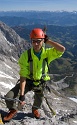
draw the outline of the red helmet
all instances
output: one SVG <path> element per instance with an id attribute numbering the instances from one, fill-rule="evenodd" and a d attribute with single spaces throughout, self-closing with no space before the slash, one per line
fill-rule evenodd
<path id="1" fill-rule="evenodd" d="M 32 30 L 30 34 L 30 38 L 32 39 L 36 39 L 39 38 L 37 39 L 41 38 L 45 38 L 45 35 L 42 29 L 38 28 L 36 28 Z"/>

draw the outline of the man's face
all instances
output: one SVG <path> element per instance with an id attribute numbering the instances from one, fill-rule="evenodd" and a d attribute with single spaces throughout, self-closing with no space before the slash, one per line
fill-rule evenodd
<path id="1" fill-rule="evenodd" d="M 36 51 L 34 52 L 39 52 L 43 44 L 44 40 L 45 39 L 32 39 L 32 43 L 33 49 Z"/>

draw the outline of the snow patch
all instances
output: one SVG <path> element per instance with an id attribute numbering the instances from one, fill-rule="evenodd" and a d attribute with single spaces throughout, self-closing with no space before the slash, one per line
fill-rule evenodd
<path id="1" fill-rule="evenodd" d="M 77 123 L 77 121 L 72 121 L 75 123 Z"/>
<path id="2" fill-rule="evenodd" d="M 14 46 L 14 44 L 10 43 L 6 38 L 4 35 L 5 42 L 6 41 L 10 46 Z"/>
<path id="3" fill-rule="evenodd" d="M 4 73 L 5 72 L 0 71 L 0 77 L 4 77 L 5 79 L 5 77 L 10 79 L 14 79 L 14 78 Z"/>
<path id="4" fill-rule="evenodd" d="M 59 98 L 53 98 L 56 100 L 62 100 Z"/>
<path id="5" fill-rule="evenodd" d="M 17 62 L 17 60 L 12 56 L 11 58 L 15 61 Z"/>
<path id="6" fill-rule="evenodd" d="M 0 82 L 0 86 L 1 85 L 6 88 L 12 89 L 14 86 L 12 83 L 8 84 L 4 83 L 5 82 Z"/>
<path id="7" fill-rule="evenodd" d="M 11 67 L 4 62 L 4 64 L 7 68 L 12 69 Z"/>
<path id="8" fill-rule="evenodd" d="M 72 98 L 70 97 L 68 98 L 77 103 L 77 99 L 76 98 Z"/>

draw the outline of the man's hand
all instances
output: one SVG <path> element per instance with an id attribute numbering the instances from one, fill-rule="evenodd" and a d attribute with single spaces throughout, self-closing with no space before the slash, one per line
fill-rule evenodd
<path id="1" fill-rule="evenodd" d="M 23 106 L 25 103 L 25 95 L 20 95 L 19 100 L 20 100 L 20 104 Z"/>
<path id="2" fill-rule="evenodd" d="M 46 35 L 45 34 L 44 43 L 46 43 L 49 39 L 50 38 Z"/>

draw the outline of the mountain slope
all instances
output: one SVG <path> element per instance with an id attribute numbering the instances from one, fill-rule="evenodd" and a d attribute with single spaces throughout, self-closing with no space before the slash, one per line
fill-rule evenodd
<path id="1" fill-rule="evenodd" d="M 5 55 L 16 57 L 17 58 L 21 53 L 23 51 L 29 47 L 31 46 L 27 43 L 27 41 L 21 38 L 20 37 L 14 30 L 5 24 L 1 22 L 0 23 L 0 32 L 1 40 L 0 41 L 1 45 L 0 52 L 3 51 L 2 53 L 7 54 Z"/>
<path id="2" fill-rule="evenodd" d="M 15 124 L 20 124 L 33 125 L 31 124 L 37 125 L 41 124 L 42 125 L 64 125 L 76 125 L 73 123 L 77 122 L 76 120 L 77 108 L 76 106 L 77 104 L 66 97 L 59 92 L 60 89 L 67 87 L 67 84 L 65 84 L 64 77 L 64 76 L 60 78 L 60 81 L 56 79 L 57 80 L 55 83 L 53 79 L 49 85 L 49 86 L 51 89 L 51 93 L 49 93 L 46 89 L 44 94 L 45 96 L 42 107 L 43 108 L 39 110 L 41 113 L 41 118 L 37 120 L 38 119 L 33 118 L 32 112 L 31 110 L 33 102 L 33 98 L 34 94 L 32 91 L 28 93 L 25 95 L 26 99 L 25 98 L 26 104 L 24 108 L 23 111 L 18 111 L 17 117 L 13 118 L 9 123 L 5 123 L 8 125 Z M 1 22 L 0 23 L 0 47 L 1 45 L 0 50 L 0 94 L 4 96 L 11 88 L 15 86 L 16 83 L 19 78 L 18 71 L 19 73 L 19 69 L 18 64 L 17 64 L 20 53 L 29 47 L 31 46 L 27 43 L 25 43 L 25 40 L 21 38 L 20 37 L 16 32 L 5 24 Z M 5 115 L 8 110 L 5 104 L 5 101 L 0 98 L 0 113 L 3 115 Z M 48 107 L 50 107 L 56 111 L 56 117 L 53 116 L 52 113 L 51 109 Z M 59 75 L 57 73 L 55 77 L 59 77 Z M 73 116 L 75 118 L 70 118 Z M 47 98 L 47 102 L 46 100 L 45 98 Z M 52 73 L 51 76 L 52 78 Z M 48 101 L 48 105 L 47 103 Z"/>
<path id="3" fill-rule="evenodd" d="M 25 39 L 20 38 L 20 36 L 12 29 L 8 26 L 2 22 L 0 22 L 0 77 L 1 91 L 6 90 L 4 91 L 8 90 L 8 85 L 10 85 L 10 87 L 13 86 L 18 79 L 19 78 L 18 71 L 19 73 L 19 68 L 17 62 L 19 57 L 22 52 L 23 51 L 29 47 L 31 46 L 24 40 Z M 5 88 L 7 89 L 4 89 Z"/>
<path id="4" fill-rule="evenodd" d="M 39 24 L 46 25 L 44 24 L 48 25 L 52 25 L 67 26 L 73 26 L 77 25 L 77 11 L 71 12 L 63 11 L 59 12 L 61 11 L 53 11 L 55 12 L 51 11 L 53 12 L 49 11 L 9 11 L 9 12 L 7 11 L 5 12 L 0 12 L 0 20 L 6 23 L 7 25 L 12 26 L 21 26 L 21 25 L 23 26 L 37 24 L 37 25 Z"/>

